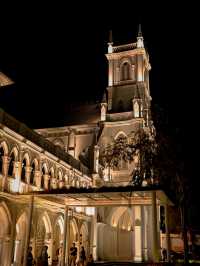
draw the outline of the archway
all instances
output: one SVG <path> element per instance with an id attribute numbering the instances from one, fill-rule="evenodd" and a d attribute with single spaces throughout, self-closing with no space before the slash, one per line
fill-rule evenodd
<path id="1" fill-rule="evenodd" d="M 23 261 L 24 251 L 25 246 L 25 242 L 27 230 L 27 216 L 25 212 L 24 211 L 18 219 L 16 225 L 16 236 L 15 240 L 14 255 L 14 265 L 18 266 L 19 264 L 20 266 Z"/>
<path id="2" fill-rule="evenodd" d="M 47 246 L 48 248 L 48 250 L 47 251 L 50 258 L 49 257 L 49 262 L 51 265 L 52 257 L 52 228 L 50 219 L 48 214 L 46 211 L 39 217 L 38 221 L 36 235 L 36 246 L 35 255 L 37 259 L 41 254 L 43 246 Z"/>
<path id="3" fill-rule="evenodd" d="M 70 225 L 69 236 L 69 249 L 72 245 L 72 243 L 76 243 L 77 245 L 78 237 L 78 228 L 77 223 L 75 219 L 76 218 L 72 218 L 70 221 Z"/>
<path id="4" fill-rule="evenodd" d="M 106 260 L 132 260 L 134 255 L 134 244 L 133 220 L 130 209 L 126 207 L 116 207 L 112 208 L 107 220 L 107 224 L 98 223 L 98 253 L 99 259 Z"/>
<path id="5" fill-rule="evenodd" d="M 81 227 L 80 230 L 80 246 L 83 246 L 85 250 L 86 254 L 86 258 L 89 254 L 89 247 L 88 236 L 89 238 L 88 233 L 88 227 L 86 223 L 87 222 L 84 222 Z"/>
<path id="6" fill-rule="evenodd" d="M 0 205 L 0 258 L 3 259 L 3 265 L 9 265 L 10 244 L 9 233 L 10 235 L 11 219 L 10 213 L 9 211 L 6 204 L 3 202 L 1 202 Z"/>
<path id="7" fill-rule="evenodd" d="M 57 252 L 62 245 L 63 243 L 63 238 L 64 224 L 64 220 L 62 216 L 60 215 L 57 219 L 55 223 L 54 232 L 53 254 L 53 260 L 56 260 L 57 258 Z"/>

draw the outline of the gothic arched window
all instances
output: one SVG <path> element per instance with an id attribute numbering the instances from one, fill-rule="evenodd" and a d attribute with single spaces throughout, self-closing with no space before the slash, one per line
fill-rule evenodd
<path id="1" fill-rule="evenodd" d="M 121 70 L 121 81 L 130 80 L 131 79 L 130 70 L 130 64 L 127 62 L 126 62 L 122 65 Z"/>
<path id="2" fill-rule="evenodd" d="M 45 168 L 43 165 L 42 169 L 41 182 L 41 188 L 44 188 L 44 177 L 46 173 Z"/>
<path id="3" fill-rule="evenodd" d="M 26 165 L 27 167 L 26 159 L 24 159 L 22 163 L 22 170 L 21 177 L 21 181 L 26 182 Z"/>
<path id="4" fill-rule="evenodd" d="M 30 184 L 34 184 L 35 182 L 34 178 L 35 176 L 35 172 L 36 168 L 35 161 L 34 160 L 32 164 L 31 168 L 32 166 L 30 177 Z"/>
<path id="5" fill-rule="evenodd" d="M 3 158 L 2 158 L 4 155 L 4 151 L 3 147 L 0 147 L 0 173 L 4 172 L 3 171 Z"/>
<path id="6" fill-rule="evenodd" d="M 10 161 L 8 171 L 8 176 L 9 176 L 13 177 L 14 173 L 15 156 L 14 153 L 13 151 L 10 157 Z"/>

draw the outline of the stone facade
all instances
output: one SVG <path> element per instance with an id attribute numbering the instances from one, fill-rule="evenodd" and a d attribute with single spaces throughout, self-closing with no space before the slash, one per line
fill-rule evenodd
<path id="1" fill-rule="evenodd" d="M 70 194 L 67 199 L 64 194 L 60 195 L 58 191 L 66 191 L 71 188 L 76 189 L 106 187 L 124 187 L 130 184 L 134 172 L 137 167 L 137 159 L 130 163 L 121 162 L 118 168 L 108 169 L 102 169 L 99 158 L 104 147 L 123 134 L 130 141 L 137 129 L 152 130 L 152 125 L 150 109 L 151 101 L 149 86 L 149 73 L 150 67 L 149 58 L 143 43 L 143 37 L 139 33 L 136 43 L 114 47 L 112 42 L 109 43 L 107 56 L 109 67 L 107 93 L 99 107 L 96 122 L 70 125 L 59 128 L 49 128 L 32 131 L 2 111 L 0 111 L 0 151 L 1 155 L 0 168 L 0 256 L 1 260 L 0 266 L 21 265 L 26 265 L 27 249 L 29 245 L 33 247 L 33 256 L 37 260 L 44 245 L 48 246 L 49 265 L 53 265 L 57 258 L 56 251 L 61 245 L 67 251 L 62 254 L 62 266 L 67 265 L 70 245 L 75 242 L 79 252 L 81 244 L 85 247 L 87 257 L 91 252 L 95 260 L 129 260 L 140 261 L 151 260 L 158 261 L 160 257 L 160 248 L 159 209 L 162 204 L 170 204 L 166 197 L 159 199 L 159 192 L 151 191 L 147 192 L 143 191 L 134 194 L 135 201 L 128 195 L 121 193 L 117 194 L 117 204 L 113 198 L 113 194 L 98 194 L 100 198 L 94 199 L 90 194 L 86 194 L 86 199 L 81 199 L 78 193 Z M 54 196 L 56 190 L 58 195 Z M 70 204 L 74 199 L 74 203 Z"/>

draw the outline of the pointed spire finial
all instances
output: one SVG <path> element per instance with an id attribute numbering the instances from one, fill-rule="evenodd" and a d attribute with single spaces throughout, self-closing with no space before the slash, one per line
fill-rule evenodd
<path id="1" fill-rule="evenodd" d="M 141 24 L 139 24 L 138 31 L 138 37 L 142 37 L 142 35 Z"/>
<path id="2" fill-rule="evenodd" d="M 141 28 L 141 24 L 140 23 L 138 29 L 137 44 L 137 48 L 144 48 L 144 44 L 143 39 Z"/>
<path id="3" fill-rule="evenodd" d="M 108 43 L 113 44 L 113 37 L 112 30 L 110 30 L 109 33 L 109 39 Z"/>

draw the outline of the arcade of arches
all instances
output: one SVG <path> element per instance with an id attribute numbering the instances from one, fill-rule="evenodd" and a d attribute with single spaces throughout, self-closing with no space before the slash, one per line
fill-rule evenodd
<path id="1" fill-rule="evenodd" d="M 142 127 L 147 132 L 152 132 L 154 128 L 151 118 L 151 99 L 149 87 L 149 72 L 151 68 L 148 54 L 144 46 L 141 31 L 135 43 L 117 46 L 110 42 L 106 56 L 108 60 L 108 80 L 107 95 L 101 104 L 101 111 L 96 105 L 94 115 L 91 111 L 92 119 L 88 119 L 83 124 L 77 123 L 57 128 L 47 128 L 32 130 L 0 109 L 0 266 L 26 266 L 27 254 L 28 247 L 31 246 L 35 261 L 39 257 L 44 246 L 48 246 L 49 265 L 53 266 L 57 259 L 57 251 L 62 245 L 62 266 L 68 266 L 69 250 L 72 243 L 76 244 L 79 255 L 80 246 L 84 246 L 87 255 L 92 254 L 95 260 L 108 261 L 118 260 L 143 261 L 159 261 L 161 248 L 166 247 L 169 260 L 170 235 L 168 225 L 168 205 L 172 204 L 163 191 L 159 191 L 157 187 L 148 187 L 148 182 L 142 182 L 140 189 L 134 188 L 133 177 L 139 159 L 129 163 L 121 161 L 118 168 L 102 167 L 100 158 L 102 150 L 116 137 L 122 134 L 128 137 Z M 160 208 L 162 204 L 165 208 L 165 241 L 161 241 L 160 220 Z M 106 188 L 104 192 L 95 192 L 101 187 Z M 84 153 L 85 157 L 80 160 L 80 156 L 84 151 L 89 151 Z M 133 191 L 123 191 L 133 186 Z M 84 116 L 83 112 L 79 112 L 78 117 Z M 85 194 L 79 191 L 86 191 Z"/>

